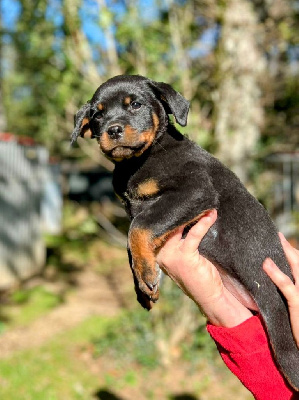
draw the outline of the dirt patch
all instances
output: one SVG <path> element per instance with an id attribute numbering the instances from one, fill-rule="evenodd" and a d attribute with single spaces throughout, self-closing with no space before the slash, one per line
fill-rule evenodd
<path id="1" fill-rule="evenodd" d="M 215 400 L 231 398 L 235 400 L 248 400 L 253 399 L 250 393 L 246 390 L 235 376 L 223 367 L 223 363 L 219 356 L 218 360 L 212 364 L 204 360 L 195 367 L 181 360 L 172 362 L 170 365 L 157 367 L 153 369 L 145 369 L 137 365 L 129 365 L 125 368 L 117 365 L 115 361 L 104 358 L 95 359 L 91 350 L 86 348 L 84 351 L 78 351 L 78 356 L 86 365 L 89 371 L 99 377 L 99 383 L 101 387 L 98 392 L 94 394 L 96 399 L 102 399 L 127 400 L 133 399 L 144 400 L 155 399 L 184 400 Z M 104 376 L 109 376 L 114 383 L 105 386 Z M 195 394 L 200 393 L 199 397 Z"/>
<path id="2" fill-rule="evenodd" d="M 73 293 L 68 295 L 65 303 L 57 307 L 45 315 L 36 320 L 26 327 L 20 327 L 9 330 L 0 336 L 0 350 L 1 358 L 5 358 L 18 351 L 41 346 L 55 335 L 73 327 L 92 315 L 114 316 L 122 307 L 126 306 L 127 298 L 132 286 L 130 271 L 120 274 L 120 280 L 116 283 L 114 277 L 100 275 L 91 270 L 87 269 L 77 274 L 76 279 L 76 288 Z"/>

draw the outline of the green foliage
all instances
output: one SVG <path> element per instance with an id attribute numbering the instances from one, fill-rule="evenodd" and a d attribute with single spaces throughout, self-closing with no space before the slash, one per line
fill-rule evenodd
<path id="1" fill-rule="evenodd" d="M 48 264 L 54 265 L 62 272 L 67 271 L 72 268 L 80 268 L 84 266 L 90 257 L 90 244 L 94 241 L 98 239 L 99 232 L 99 228 L 93 216 L 87 208 L 79 206 L 71 202 L 65 202 L 63 210 L 63 230 L 60 235 L 48 235 L 44 238 L 49 251 Z"/>
<path id="2" fill-rule="evenodd" d="M 99 356 L 104 355 L 110 357 L 117 362 L 128 363 L 136 363 L 150 368 L 155 367 L 159 364 L 159 358 L 155 342 L 156 338 L 151 326 L 151 322 L 148 312 L 139 308 L 138 310 L 128 311 L 123 312 L 118 318 L 111 322 L 111 324 L 107 329 L 105 335 L 93 341 L 95 348 L 95 356 Z"/>
<path id="3" fill-rule="evenodd" d="M 170 362 L 174 359 L 180 358 L 197 365 L 204 359 L 209 360 L 214 359 L 216 354 L 216 348 L 206 331 L 205 327 L 206 323 L 205 318 L 201 316 L 198 309 L 172 282 L 168 281 L 166 285 L 162 284 L 160 301 L 156 304 L 151 312 L 147 312 L 139 307 L 129 311 L 125 311 L 108 326 L 105 335 L 93 340 L 95 357 L 107 357 L 122 366 L 136 364 L 141 365 L 146 368 L 153 368 Z M 191 317 L 186 320 L 193 323 L 181 324 L 187 313 Z M 178 342 L 172 339 L 177 336 L 177 329 L 182 333 Z"/>
<path id="4" fill-rule="evenodd" d="M 211 339 L 207 333 L 206 328 L 206 321 L 202 320 L 198 325 L 194 332 L 186 338 L 186 340 L 181 343 L 182 353 L 182 358 L 189 362 L 193 365 L 197 365 L 203 359 L 210 361 L 214 361 L 217 354 L 217 350 L 215 344 Z"/>
<path id="5" fill-rule="evenodd" d="M 31 303 L 31 306 L 38 305 L 42 310 L 46 310 L 52 308 L 61 303 L 61 299 L 56 295 L 48 291 L 42 286 L 38 286 L 31 289 L 21 289 L 16 291 L 12 293 L 11 299 L 14 303 L 18 304 Z"/>
<path id="6" fill-rule="evenodd" d="M 217 353 L 215 345 L 207 333 L 206 328 L 206 318 L 200 312 L 198 308 L 192 300 L 187 297 L 177 286 L 174 282 L 165 276 L 161 288 L 161 300 L 156 306 L 151 315 L 152 327 L 158 342 L 163 342 L 163 348 L 167 349 L 164 355 L 166 362 L 171 362 L 173 352 L 179 358 L 192 362 L 193 365 L 198 365 L 203 359 L 210 360 L 214 359 Z"/>
<path id="7" fill-rule="evenodd" d="M 2 83 L 4 98 L 4 104 L 7 112 L 8 130 L 19 135 L 29 136 L 46 145 L 53 151 L 61 151 L 61 139 L 68 139 L 69 132 L 65 122 L 68 103 L 80 87 L 81 95 L 84 95 L 84 82 L 81 75 L 77 73 L 76 69 L 67 52 L 67 37 L 75 32 L 69 32 L 63 19 L 63 11 L 60 2 L 54 3 L 47 0 L 39 0 L 35 2 L 24 0 L 19 0 L 20 10 L 19 17 L 15 26 L 11 27 L 11 34 L 12 44 L 5 46 L 10 48 L 10 53 L 7 48 L 8 63 L 12 66 L 5 71 L 5 78 Z M 57 22 L 60 15 L 62 22 Z"/>
<path id="8" fill-rule="evenodd" d="M 55 153 L 65 154 L 64 142 L 68 140 L 73 124 L 73 117 L 79 105 L 86 101 L 101 82 L 117 73 L 144 74 L 156 80 L 166 81 L 171 83 L 193 102 L 187 132 L 192 132 L 192 139 L 211 149 L 214 145 L 213 131 L 215 127 L 215 105 L 218 100 L 219 83 L 223 77 L 219 75 L 218 36 L 224 23 L 223 15 L 227 2 L 153 1 L 147 13 L 144 4 L 137 0 L 104 2 L 38 0 L 33 2 L 28 0 L 15 0 L 21 8 L 16 24 L 5 31 L 5 40 L 2 39 L 2 63 L 5 67 L 1 85 L 8 124 L 7 129 L 17 134 L 30 136 L 45 144 Z M 298 80 L 298 70 L 289 66 L 299 60 L 296 51 L 298 44 L 298 8 L 295 0 L 277 6 L 275 13 L 265 2 L 256 3 L 255 10 L 260 20 L 261 31 L 265 31 L 264 43 L 260 43 L 264 56 L 279 74 L 279 79 L 270 73 L 263 77 L 261 85 L 265 92 L 263 102 L 267 121 L 262 130 L 264 148 L 278 141 L 298 143 L 296 131 L 296 109 L 298 105 L 298 92 L 295 87 Z M 86 24 L 94 25 L 96 29 L 93 35 L 89 30 L 88 37 L 83 27 L 83 17 Z M 214 31 L 214 39 L 210 42 L 203 35 L 213 36 Z"/>
<path id="9" fill-rule="evenodd" d="M 49 291 L 43 285 L 28 289 L 20 289 L 13 292 L 10 297 L 8 304 L 3 311 L 4 315 L 2 317 L 2 331 L 15 326 L 25 326 L 59 305 L 64 301 L 60 294 Z M 0 333 L 1 331 L 1 325 L 0 327 Z"/>
<path id="10" fill-rule="evenodd" d="M 5 332 L 6 328 L 6 323 L 4 321 L 0 321 L 0 335 Z"/>

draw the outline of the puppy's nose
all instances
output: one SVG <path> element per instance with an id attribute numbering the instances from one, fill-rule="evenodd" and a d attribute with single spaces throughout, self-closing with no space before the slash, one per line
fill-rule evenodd
<path id="1" fill-rule="evenodd" d="M 122 136 L 123 132 L 123 127 L 119 125 L 113 125 L 109 127 L 107 133 L 108 131 L 108 135 L 112 138 L 118 138 Z"/>

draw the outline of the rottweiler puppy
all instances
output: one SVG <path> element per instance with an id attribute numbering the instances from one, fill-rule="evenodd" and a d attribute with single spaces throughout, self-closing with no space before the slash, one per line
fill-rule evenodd
<path id="1" fill-rule="evenodd" d="M 208 210 L 217 209 L 219 217 L 200 243 L 199 252 L 217 267 L 225 282 L 229 282 L 239 300 L 249 308 L 261 312 L 276 360 L 288 382 L 295 388 L 299 390 L 299 353 L 292 334 L 286 304 L 280 292 L 262 270 L 263 261 L 269 257 L 291 278 L 291 272 L 274 225 L 265 209 L 246 189 L 237 177 L 214 157 L 179 132 L 168 119 L 171 113 L 179 125 L 186 126 L 189 107 L 189 102 L 169 85 L 161 82 L 156 82 L 141 76 L 123 76 L 113 77 L 98 88 L 89 102 L 82 106 L 75 116 L 75 127 L 71 139 L 74 143 L 78 136 L 95 138 L 104 154 L 115 163 L 113 182 L 115 191 L 123 203 L 131 222 L 128 234 L 128 250 L 130 265 L 133 273 L 138 301 L 148 310 L 159 298 L 160 269 L 156 263 L 156 253 L 170 236 L 181 226 L 190 226 L 201 218 Z"/>

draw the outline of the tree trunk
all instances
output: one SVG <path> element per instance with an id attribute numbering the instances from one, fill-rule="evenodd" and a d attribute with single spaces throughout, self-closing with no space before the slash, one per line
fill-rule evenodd
<path id="1" fill-rule="evenodd" d="M 3 63 L 2 56 L 3 56 L 2 51 L 2 34 L 0 37 L 0 132 L 4 132 L 6 129 L 7 124 L 6 123 L 6 119 L 4 111 L 3 102 L 2 83 L 3 76 L 2 71 L 2 61 Z M 2 30 L 2 26 L 1 13 L 0 16 L 0 33 Z M 2 5 L 1 2 L 0 5 Z"/>
<path id="2" fill-rule="evenodd" d="M 64 49 L 71 62 L 82 76 L 93 86 L 96 84 L 100 84 L 102 80 L 97 66 L 93 59 L 90 45 L 82 29 L 79 17 L 79 11 L 81 4 L 81 0 L 64 0 L 62 9 L 63 13 L 65 29 L 67 33 L 64 42 Z"/>
<path id="3" fill-rule="evenodd" d="M 260 26 L 255 11 L 251 2 L 246 0 L 229 0 L 223 15 L 223 23 L 221 37 L 219 45 L 219 72 L 220 80 L 219 89 L 216 95 L 216 109 L 215 136 L 218 147 L 218 157 L 239 176 L 245 184 L 248 180 L 248 176 L 251 159 L 255 151 L 260 135 L 260 130 L 263 120 L 263 107 L 261 101 L 261 92 L 259 82 L 262 73 L 265 69 L 265 62 L 263 54 L 259 48 L 258 41 L 261 37 Z"/>
<path id="4" fill-rule="evenodd" d="M 0 88 L 0 132 L 5 132 L 6 128 L 6 120 L 3 106 L 2 93 L 1 86 Z"/>

